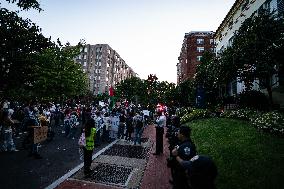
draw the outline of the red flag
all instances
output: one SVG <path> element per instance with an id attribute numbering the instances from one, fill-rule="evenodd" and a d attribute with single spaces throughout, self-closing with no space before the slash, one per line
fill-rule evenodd
<path id="1" fill-rule="evenodd" d="M 109 96 L 114 96 L 114 90 L 112 86 L 109 88 Z"/>

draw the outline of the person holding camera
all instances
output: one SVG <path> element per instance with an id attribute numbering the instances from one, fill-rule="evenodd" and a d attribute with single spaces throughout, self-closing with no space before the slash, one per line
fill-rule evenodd
<path id="1" fill-rule="evenodd" d="M 172 174 L 173 182 L 172 180 L 173 188 L 174 189 L 186 189 L 190 188 L 188 184 L 185 170 L 183 166 L 177 161 L 176 157 L 180 158 L 180 160 L 188 161 L 193 157 L 196 155 L 196 148 L 190 137 L 191 131 L 191 129 L 187 126 L 181 126 L 178 132 L 178 138 L 180 142 L 180 144 L 175 147 L 172 151 L 172 156 L 174 157 L 171 164 Z"/>

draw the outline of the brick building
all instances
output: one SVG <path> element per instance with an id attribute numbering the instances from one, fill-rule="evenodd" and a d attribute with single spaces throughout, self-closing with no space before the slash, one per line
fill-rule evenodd
<path id="1" fill-rule="evenodd" d="M 214 33 L 215 32 L 209 31 L 192 31 L 194 32 L 185 33 L 185 34 L 181 50 L 180 55 L 178 58 L 179 61 L 177 65 L 177 84 L 178 84 L 188 79 L 192 79 L 194 76 L 196 72 L 196 66 L 201 63 L 200 62 L 202 55 L 205 51 L 208 51 L 215 52 L 215 40 L 213 39 Z"/>
<path id="2" fill-rule="evenodd" d="M 88 87 L 91 92 L 95 95 L 100 94 L 107 92 L 110 86 L 114 86 L 120 82 L 125 79 L 134 76 L 138 76 L 131 67 L 129 67 L 116 51 L 111 48 L 108 44 L 101 44 L 91 45 L 87 44 L 82 50 L 80 55 L 76 59 L 75 61 L 81 64 L 84 72 L 87 73 L 88 79 Z"/>

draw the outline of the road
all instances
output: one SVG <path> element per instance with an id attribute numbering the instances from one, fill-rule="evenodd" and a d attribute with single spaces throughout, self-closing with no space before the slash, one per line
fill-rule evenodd
<path id="1" fill-rule="evenodd" d="M 54 128 L 55 135 L 52 141 L 48 142 L 46 141 L 41 144 L 39 151 L 43 159 L 36 159 L 33 157 L 28 157 L 28 150 L 22 149 L 20 148 L 22 139 L 24 138 L 22 133 L 19 138 L 15 138 L 16 147 L 21 151 L 11 153 L 5 152 L 0 152 L 0 189 L 39 189 L 44 188 L 62 176 L 82 162 L 79 158 L 78 147 L 78 140 L 80 133 L 80 127 L 77 131 L 75 139 L 70 139 L 65 137 L 62 133 L 63 127 L 59 126 Z M 108 144 L 102 144 L 100 147 L 95 149 L 95 153 Z"/>

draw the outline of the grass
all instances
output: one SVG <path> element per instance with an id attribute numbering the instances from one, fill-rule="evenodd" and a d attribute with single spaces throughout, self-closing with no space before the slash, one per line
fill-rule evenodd
<path id="1" fill-rule="evenodd" d="M 218 176 L 216 182 L 217 189 L 284 189 L 284 139 L 270 134 L 258 131 L 247 122 L 243 121 L 220 118 L 213 118 L 211 119 L 200 120 L 188 123 L 188 124 L 192 129 L 192 138 L 197 147 L 198 153 L 211 156 L 215 162 L 218 168 Z"/>

